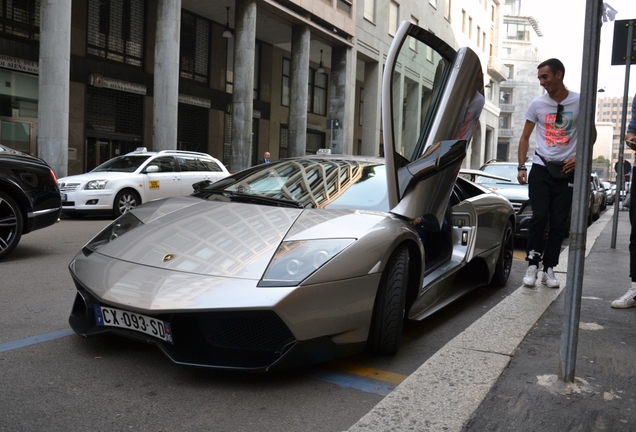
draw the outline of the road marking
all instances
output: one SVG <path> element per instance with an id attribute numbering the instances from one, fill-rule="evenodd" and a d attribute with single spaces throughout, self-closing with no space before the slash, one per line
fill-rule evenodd
<path id="1" fill-rule="evenodd" d="M 318 380 L 328 382 L 344 388 L 349 388 L 368 393 L 384 396 L 388 395 L 394 388 L 408 377 L 404 375 L 359 365 L 343 361 L 332 361 L 318 366 L 320 368 L 306 374 L 311 377 Z"/>
<path id="2" fill-rule="evenodd" d="M 0 344 L 0 352 L 3 352 L 11 350 L 52 340 L 68 336 L 74 333 L 72 329 L 67 329 L 40 335 L 31 337 L 23 339 Z"/>

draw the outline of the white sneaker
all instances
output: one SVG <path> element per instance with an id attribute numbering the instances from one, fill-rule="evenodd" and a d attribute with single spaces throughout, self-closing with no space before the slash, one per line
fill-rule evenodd
<path id="1" fill-rule="evenodd" d="M 556 278 L 553 271 L 553 268 L 549 268 L 543 272 L 542 280 L 542 284 L 543 284 L 550 288 L 555 288 L 555 289 L 560 287 L 560 283 L 559 282 Z"/>
<path id="2" fill-rule="evenodd" d="M 628 308 L 636 306 L 636 288 L 630 288 L 625 294 L 611 303 L 611 307 L 616 308 Z"/>
<path id="3" fill-rule="evenodd" d="M 530 265 L 527 269 L 526 273 L 523 279 L 523 285 L 526 287 L 534 287 L 536 283 L 536 280 L 538 271 L 538 267 L 535 265 Z"/>

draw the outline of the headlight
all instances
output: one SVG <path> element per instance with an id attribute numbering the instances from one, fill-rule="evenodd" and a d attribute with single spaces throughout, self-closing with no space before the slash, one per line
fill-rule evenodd
<path id="1" fill-rule="evenodd" d="M 319 240 L 310 240 L 290 241 L 282 242 L 275 254 L 258 286 L 264 287 L 273 286 L 294 286 L 299 284 L 305 279 L 342 251 L 354 241 L 354 239 L 323 239 Z"/>
<path id="2" fill-rule="evenodd" d="M 129 212 L 127 212 L 119 218 L 114 221 L 92 239 L 82 248 L 82 252 L 87 256 L 107 244 L 115 240 L 122 235 L 134 228 L 144 224 L 141 221 Z"/>
<path id="3" fill-rule="evenodd" d="M 108 182 L 108 180 L 95 180 L 87 182 L 87 183 L 84 188 L 84 189 L 89 190 L 94 190 L 105 189 L 105 187 Z"/>

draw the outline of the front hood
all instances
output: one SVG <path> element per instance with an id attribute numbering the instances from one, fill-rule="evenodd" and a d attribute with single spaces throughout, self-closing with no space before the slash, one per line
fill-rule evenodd
<path id="1" fill-rule="evenodd" d="M 216 201 L 207 201 L 189 197 L 183 197 L 149 203 L 134 210 L 133 214 L 144 223 L 98 249 L 95 253 L 119 260 L 137 264 L 175 271 L 217 276 L 260 280 L 278 246 L 303 210 L 299 209 Z"/>

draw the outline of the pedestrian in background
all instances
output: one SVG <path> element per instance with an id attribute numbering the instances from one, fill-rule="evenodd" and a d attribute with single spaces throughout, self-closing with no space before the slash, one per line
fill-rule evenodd
<path id="1" fill-rule="evenodd" d="M 562 243 L 566 232 L 568 219 L 571 209 L 573 193 L 573 177 L 575 168 L 579 106 L 579 94 L 568 90 L 563 83 L 565 69 L 561 61 L 553 58 L 543 62 L 537 66 L 539 83 L 547 92 L 532 101 L 525 115 L 526 122 L 519 142 L 518 155 L 518 180 L 520 184 L 529 184 L 529 198 L 533 213 L 528 227 L 527 254 L 528 267 L 522 284 L 527 287 L 535 287 L 539 264 L 543 260 L 543 270 L 542 283 L 551 288 L 559 288 L 560 284 L 554 275 L 553 268 L 557 265 Z M 532 169 L 529 175 L 525 164 L 529 147 L 529 139 L 536 126 L 536 151 L 532 159 Z M 549 231 L 547 241 L 543 237 L 549 222 Z"/>
<path id="2" fill-rule="evenodd" d="M 265 151 L 263 155 L 263 158 L 258 161 L 258 165 L 259 164 L 269 163 L 270 161 L 270 153 L 267 151 Z"/>
<path id="3" fill-rule="evenodd" d="M 625 294 L 611 303 L 611 307 L 616 308 L 628 308 L 636 306 L 636 234 L 635 230 L 636 222 L 636 205 L 633 206 L 629 205 L 629 218 L 631 226 L 629 249 L 630 255 L 630 270 L 631 286 Z M 636 150 L 636 97 L 633 98 L 631 113 L 631 119 L 625 137 L 625 143 L 631 150 Z"/>

